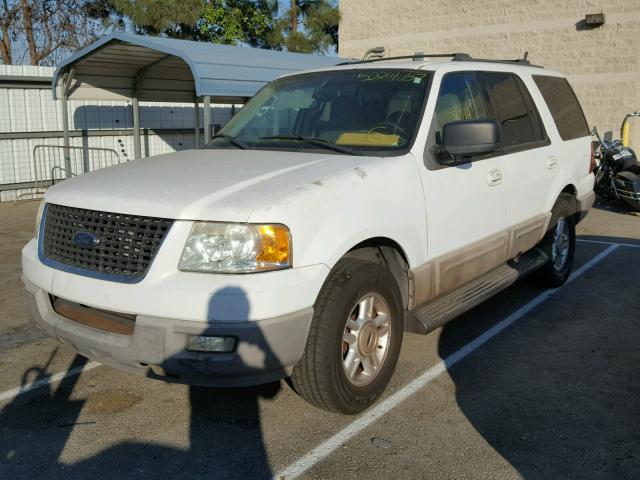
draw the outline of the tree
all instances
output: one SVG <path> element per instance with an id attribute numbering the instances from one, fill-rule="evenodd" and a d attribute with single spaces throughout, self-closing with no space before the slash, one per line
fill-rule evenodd
<path id="1" fill-rule="evenodd" d="M 165 35 L 176 38 L 192 38 L 195 30 L 195 25 L 200 17 L 204 5 L 202 0 L 112 0 L 112 10 L 116 16 L 127 17 L 132 22 L 137 33 L 152 35 Z"/>
<path id="2" fill-rule="evenodd" d="M 256 47 L 267 47 L 266 35 L 274 26 L 273 16 L 277 11 L 277 1 L 271 0 L 256 1 L 248 0 L 207 0 L 198 25 L 198 31 L 200 38 L 214 43 L 231 45 L 246 44 Z"/>
<path id="3" fill-rule="evenodd" d="M 26 57 L 32 65 L 52 65 L 58 59 L 94 40 L 97 34 L 96 25 L 85 12 L 86 1 L 82 0 L 3 0 L 0 9 L 0 57 L 4 63 L 21 63 Z"/>
<path id="4" fill-rule="evenodd" d="M 4 64 L 12 64 L 12 42 L 15 41 L 16 33 L 15 26 L 19 12 L 18 5 L 14 3 L 10 5 L 8 0 L 2 0 L 2 4 L 0 12 L 0 33 L 2 36 L 0 39 L 0 57 Z"/>
<path id="5" fill-rule="evenodd" d="M 328 0 L 291 0 L 291 8 L 275 22 L 275 27 L 267 36 L 267 42 L 273 48 L 281 50 L 285 49 L 292 52 L 309 53 L 324 53 L 333 46 L 337 47 L 338 37 L 338 27 L 340 16 L 338 8 L 333 6 Z M 299 27 L 301 23 L 303 28 Z"/>
<path id="6" fill-rule="evenodd" d="M 125 16 L 117 10 L 112 0 L 89 0 L 85 6 L 85 10 L 88 16 L 101 24 L 103 32 L 114 31 L 126 31 Z"/>
<path id="7" fill-rule="evenodd" d="M 127 30 L 142 34 L 210 41 L 215 43 L 250 46 L 309 53 L 324 53 L 337 43 L 339 13 L 330 0 L 291 0 L 291 7 L 278 17 L 278 0 L 0 0 L 0 60 L 4 63 L 21 63 L 27 58 L 32 65 L 52 65 L 65 56 L 95 40 L 98 35 L 110 30 Z"/>

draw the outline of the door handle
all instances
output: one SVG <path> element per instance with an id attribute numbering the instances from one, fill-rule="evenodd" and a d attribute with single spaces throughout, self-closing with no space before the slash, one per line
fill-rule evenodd
<path id="1" fill-rule="evenodd" d="M 502 182 L 503 178 L 503 174 L 501 170 L 496 169 L 491 171 L 490 171 L 488 175 L 487 176 L 487 184 L 490 186 L 494 186 L 498 185 Z"/>
<path id="2" fill-rule="evenodd" d="M 552 156 L 547 158 L 546 163 L 548 169 L 552 169 L 556 167 L 558 163 L 558 158 L 554 156 Z"/>

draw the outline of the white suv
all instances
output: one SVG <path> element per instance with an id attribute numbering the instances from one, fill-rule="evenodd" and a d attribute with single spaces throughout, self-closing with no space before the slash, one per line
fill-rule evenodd
<path id="1" fill-rule="evenodd" d="M 227 386 L 262 383 L 289 377 L 295 390 L 312 404 L 334 411 L 356 414 L 374 402 L 383 392 L 395 368 L 404 332 L 427 333 L 533 271 L 541 283 L 555 287 L 565 282 L 571 270 L 575 246 L 575 226 L 594 203 L 590 131 L 572 89 L 562 75 L 519 61 L 484 61 L 459 54 L 447 61 L 392 60 L 359 62 L 284 77 L 264 87 L 205 148 L 130 162 L 64 181 L 47 191 L 38 219 L 37 236 L 24 247 L 22 261 L 31 318 L 53 336 L 102 363 L 150 377 L 193 384 Z"/>

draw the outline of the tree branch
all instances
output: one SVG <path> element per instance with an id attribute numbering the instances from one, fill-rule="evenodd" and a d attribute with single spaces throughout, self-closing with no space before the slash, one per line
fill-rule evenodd
<path id="1" fill-rule="evenodd" d="M 36 41 L 33 29 L 33 10 L 31 5 L 28 0 L 21 0 L 22 14 L 25 34 L 30 56 L 31 65 L 38 65 L 40 59 L 38 55 Z"/>
<path id="2" fill-rule="evenodd" d="M 0 40 L 0 57 L 4 64 L 11 64 L 12 60 L 11 30 L 15 19 L 17 9 L 15 7 L 10 9 L 7 0 L 2 0 L 3 9 L 3 13 L 0 19 L 0 32 L 3 36 Z"/>

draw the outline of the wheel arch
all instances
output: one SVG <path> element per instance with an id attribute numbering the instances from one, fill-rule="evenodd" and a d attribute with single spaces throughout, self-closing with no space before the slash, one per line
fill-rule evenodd
<path id="1" fill-rule="evenodd" d="M 561 194 L 564 193 L 570 194 L 576 197 L 578 192 L 576 186 L 570 183 L 571 184 L 568 184 L 562 189 Z"/>
<path id="2" fill-rule="evenodd" d="M 561 199 L 566 199 L 569 204 L 570 210 L 570 214 L 577 225 L 576 216 L 579 216 L 580 210 L 577 196 L 578 192 L 576 187 L 571 182 L 563 187 L 563 188 L 556 197 L 551 208 L 551 218 L 548 227 L 548 229 L 555 225 L 558 217 L 557 207 L 558 203 Z"/>
<path id="3" fill-rule="evenodd" d="M 412 286 L 410 265 L 406 253 L 400 244 L 391 238 L 385 237 L 371 237 L 355 245 L 344 254 L 342 258 L 356 258 L 381 264 L 388 268 L 396 281 L 402 296 L 403 306 L 406 310 L 409 304 L 409 301 L 412 295 Z"/>

